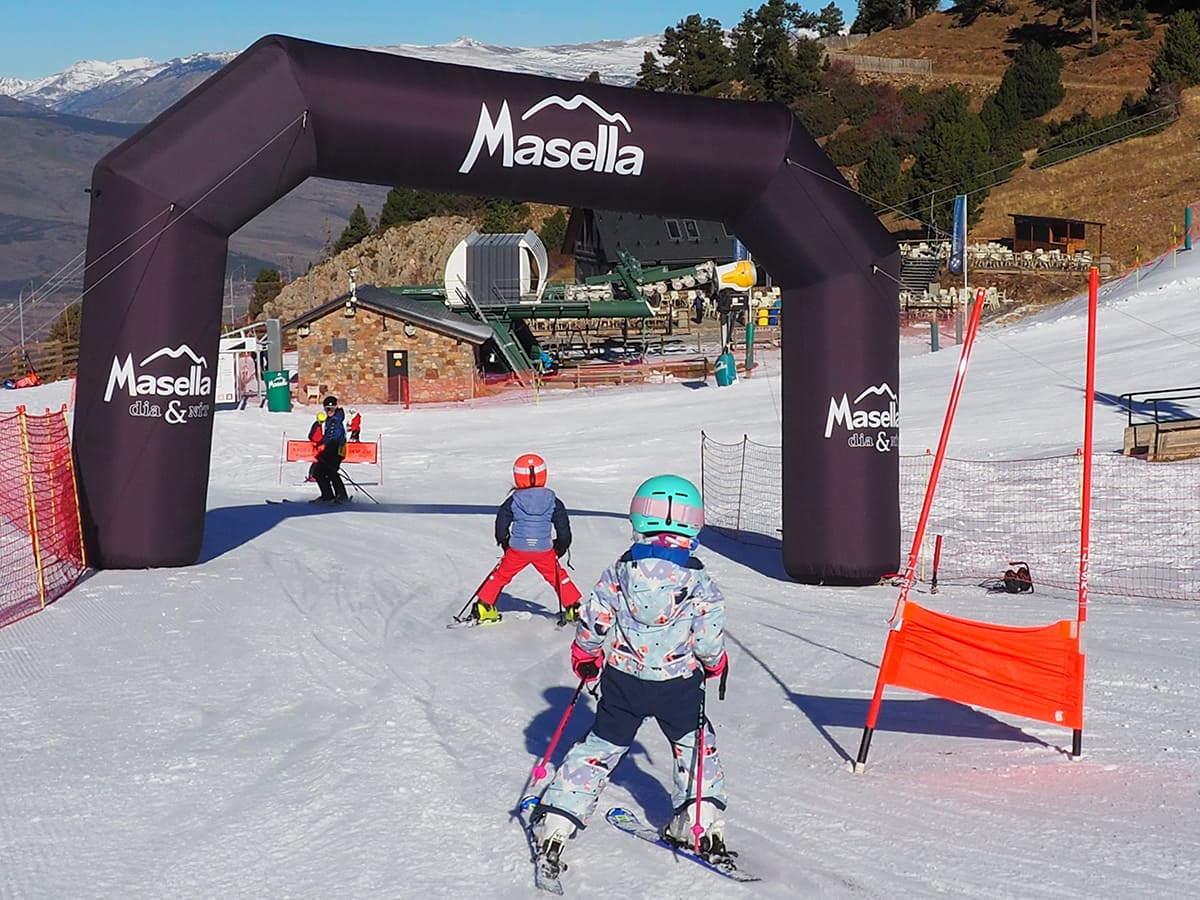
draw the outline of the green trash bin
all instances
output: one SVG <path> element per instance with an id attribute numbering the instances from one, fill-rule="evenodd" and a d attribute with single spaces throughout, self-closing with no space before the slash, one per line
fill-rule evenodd
<path id="1" fill-rule="evenodd" d="M 717 358 L 715 366 L 715 377 L 718 386 L 727 386 L 733 383 L 736 379 L 736 361 L 732 353 L 723 353 Z"/>
<path id="2" fill-rule="evenodd" d="M 287 370 L 280 371 L 267 371 L 263 373 L 266 382 L 267 402 L 268 411 L 277 411 L 290 412 L 292 408 L 289 375 Z"/>

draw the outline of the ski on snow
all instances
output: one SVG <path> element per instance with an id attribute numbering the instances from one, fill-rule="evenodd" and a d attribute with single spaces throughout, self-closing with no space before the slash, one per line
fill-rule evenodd
<path id="1" fill-rule="evenodd" d="M 663 838 L 659 831 L 641 820 L 635 813 L 620 807 L 614 807 L 608 811 L 605 819 L 620 830 L 640 839 L 663 848 L 678 856 L 692 861 L 724 877 L 741 882 L 760 882 L 761 878 L 738 868 L 733 858 L 736 854 L 731 852 L 715 856 L 697 855 L 690 848 L 673 843 Z"/>
<path id="2" fill-rule="evenodd" d="M 543 854 L 539 854 L 533 834 L 530 820 L 532 812 L 538 803 L 538 796 L 528 796 L 521 800 L 519 808 L 519 816 L 527 838 L 534 865 L 534 876 L 535 886 L 540 890 L 559 895 L 563 895 L 563 888 L 558 876 L 568 867 L 557 859 Z"/>
<path id="3" fill-rule="evenodd" d="M 277 499 L 268 498 L 265 502 L 272 505 L 281 504 L 295 504 L 299 505 L 306 502 L 314 506 L 325 506 L 334 507 L 344 505 L 353 502 L 353 498 L 346 499 L 341 504 L 332 502 L 320 503 L 313 501 L 292 500 L 287 498 Z"/>
<path id="4" fill-rule="evenodd" d="M 484 627 L 488 627 L 511 620 L 527 620 L 533 617 L 532 611 L 526 610 L 503 612 L 499 620 L 483 623 L 468 616 L 461 619 L 454 619 L 445 626 L 450 629 Z"/>

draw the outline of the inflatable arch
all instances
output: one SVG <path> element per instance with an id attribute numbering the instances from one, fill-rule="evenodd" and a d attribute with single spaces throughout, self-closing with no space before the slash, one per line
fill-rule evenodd
<path id="1" fill-rule="evenodd" d="M 213 380 L 220 330 L 228 236 L 309 177 L 724 221 L 781 285 L 787 316 L 782 383 L 784 569 L 800 582 L 866 584 L 899 566 L 897 245 L 787 108 L 779 105 L 664 94 L 451 65 L 268 35 L 100 161 L 93 171 L 74 439 L 89 558 L 101 568 L 184 566 L 197 561 L 203 536 L 212 432 Z"/>

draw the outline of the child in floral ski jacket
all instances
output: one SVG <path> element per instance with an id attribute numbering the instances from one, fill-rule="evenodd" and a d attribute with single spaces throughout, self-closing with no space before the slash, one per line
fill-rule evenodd
<path id="1" fill-rule="evenodd" d="M 724 777 L 712 727 L 704 711 L 704 680 L 723 674 L 727 664 L 724 642 L 724 596 L 692 553 L 704 519 L 700 492 L 686 479 L 666 474 L 646 481 L 633 496 L 630 515 L 636 534 L 634 544 L 604 573 L 581 608 L 571 652 L 571 666 L 582 681 L 600 678 L 601 695 L 593 728 L 567 755 L 534 811 L 533 833 L 539 852 L 556 860 L 566 840 L 587 824 L 602 791 L 646 718 L 654 718 L 671 744 L 674 761 L 672 797 L 675 815 L 663 836 L 682 844 L 692 845 L 695 825 L 702 827 L 701 848 L 711 853 L 724 852 L 722 813 L 726 804 Z M 704 728 L 700 810 L 696 810 L 696 757 L 701 720 Z"/>

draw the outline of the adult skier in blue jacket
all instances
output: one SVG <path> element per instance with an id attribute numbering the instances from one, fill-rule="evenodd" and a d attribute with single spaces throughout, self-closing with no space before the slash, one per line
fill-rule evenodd
<path id="1" fill-rule="evenodd" d="M 330 395 L 323 400 L 324 422 L 324 430 L 317 448 L 315 461 L 310 471 L 321 492 L 320 496 L 312 501 L 323 503 L 344 503 L 348 501 L 347 490 L 339 472 L 342 461 L 345 455 L 346 435 L 344 424 L 344 412 L 338 405 L 337 397 Z"/>

